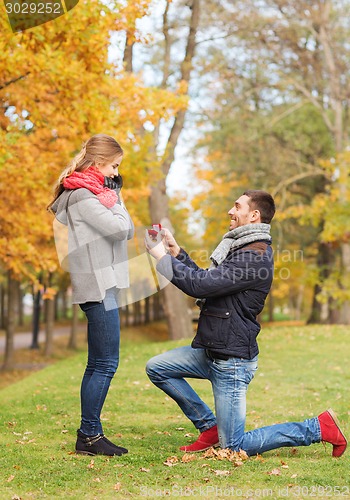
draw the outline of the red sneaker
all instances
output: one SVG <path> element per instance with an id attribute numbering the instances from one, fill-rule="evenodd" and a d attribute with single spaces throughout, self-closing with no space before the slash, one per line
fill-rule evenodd
<path id="1" fill-rule="evenodd" d="M 211 447 L 215 447 L 219 446 L 219 439 L 218 435 L 217 424 L 211 428 L 201 433 L 199 437 L 195 442 L 190 445 L 180 447 L 180 450 L 186 452 L 199 452 L 207 450 Z"/>
<path id="2" fill-rule="evenodd" d="M 328 410 L 319 415 L 318 418 L 320 424 L 321 432 L 321 440 L 333 444 L 333 450 L 332 455 L 335 457 L 340 457 L 345 451 L 347 447 L 347 441 L 343 433 L 340 428 L 340 425 L 334 412 L 332 409 L 328 409 Z"/>

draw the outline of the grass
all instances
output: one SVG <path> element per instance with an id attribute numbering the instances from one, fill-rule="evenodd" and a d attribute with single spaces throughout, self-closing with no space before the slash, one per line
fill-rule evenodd
<path id="1" fill-rule="evenodd" d="M 195 455 L 189 462 L 182 462 L 183 455 L 177 447 L 192 440 L 198 434 L 171 399 L 149 383 L 144 371 L 145 362 L 153 355 L 189 341 L 154 341 L 165 330 L 154 324 L 153 340 L 147 340 L 140 334 L 145 328 L 124 330 L 121 351 L 121 363 L 111 387 L 103 412 L 104 429 L 109 438 L 129 449 L 129 454 L 122 457 L 87 457 L 74 454 L 75 435 L 79 420 L 79 386 L 87 355 L 82 351 L 32 374 L 0 390 L 2 431 L 0 435 L 0 499 L 53 499 L 66 497 L 74 499 L 185 498 L 280 498 L 285 497 L 350 498 L 349 462 L 348 453 L 340 459 L 331 458 L 331 445 L 316 444 L 309 447 L 285 448 L 268 452 L 258 457 L 252 457 L 236 468 L 233 462 Z M 346 434 L 350 435 L 349 386 L 350 370 L 348 342 L 349 328 L 338 326 L 289 326 L 265 328 L 260 336 L 259 370 L 248 392 L 247 429 L 284 421 L 302 420 L 316 415 L 331 405 L 336 411 Z M 208 381 L 193 381 L 193 385 L 209 404 L 214 404 Z"/>

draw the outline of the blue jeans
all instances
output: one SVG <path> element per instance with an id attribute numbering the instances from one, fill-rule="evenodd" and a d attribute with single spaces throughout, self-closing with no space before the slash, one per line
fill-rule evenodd
<path id="1" fill-rule="evenodd" d="M 221 448 L 229 448 L 236 451 L 243 450 L 249 455 L 253 455 L 277 448 L 288 446 L 306 446 L 321 440 L 320 424 L 317 418 L 308 419 L 303 422 L 291 422 L 269 426 L 245 432 L 246 406 L 246 392 L 257 368 L 257 357 L 250 360 L 239 358 L 231 358 L 227 360 L 211 359 L 204 349 L 194 349 L 188 345 L 167 352 L 154 357 L 147 363 L 146 372 L 151 381 L 177 402 L 184 413 L 193 423 L 198 430 L 202 432 L 217 424 L 220 443 Z M 203 402 L 184 378 L 207 379 L 211 382 L 214 396 L 216 417 L 207 405 Z"/>
<path id="2" fill-rule="evenodd" d="M 117 305 L 115 289 L 111 289 L 106 291 L 106 296 L 103 302 L 89 302 L 79 305 L 86 315 L 88 322 L 88 360 L 81 386 L 81 422 L 80 431 L 89 436 L 93 436 L 103 432 L 100 416 L 105 399 L 112 379 L 118 367 L 119 359 L 120 326 L 118 306 Z"/>

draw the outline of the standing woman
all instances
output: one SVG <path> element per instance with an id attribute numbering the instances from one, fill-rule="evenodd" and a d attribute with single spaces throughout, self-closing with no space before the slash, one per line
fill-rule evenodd
<path id="1" fill-rule="evenodd" d="M 77 303 L 86 315 L 88 323 L 88 360 L 81 386 L 81 424 L 77 432 L 76 453 L 94 455 L 98 454 L 112 456 L 127 453 L 127 449 L 115 445 L 104 436 L 100 416 L 111 381 L 118 366 L 119 354 L 120 325 L 118 307 L 118 290 L 129 287 L 127 252 L 127 240 L 133 237 L 134 227 L 130 217 L 119 196 L 122 180 L 118 171 L 123 155 L 123 150 L 115 139 L 107 135 L 99 134 L 91 137 L 85 144 L 80 152 L 60 175 L 56 188 L 53 200 L 47 208 L 54 213 L 59 222 L 68 226 L 68 254 L 67 259 L 72 285 L 72 303 Z"/>

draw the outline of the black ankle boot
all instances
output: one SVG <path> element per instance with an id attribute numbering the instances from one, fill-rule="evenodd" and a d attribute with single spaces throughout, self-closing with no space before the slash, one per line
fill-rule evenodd
<path id="1" fill-rule="evenodd" d="M 104 441 L 109 445 L 116 449 L 120 453 L 116 453 L 119 455 L 122 454 L 126 454 L 128 453 L 128 449 L 124 448 L 125 447 L 118 446 L 113 443 L 108 439 L 107 439 L 105 435 L 102 434 L 103 438 Z"/>
<path id="2" fill-rule="evenodd" d="M 114 456 L 117 455 L 119 456 L 126 452 L 121 452 L 119 448 L 106 440 L 103 434 L 98 434 L 94 436 L 88 436 L 84 434 L 78 429 L 77 434 L 76 448 L 75 450 L 77 454 L 81 454 L 93 456 L 98 455 Z"/>

